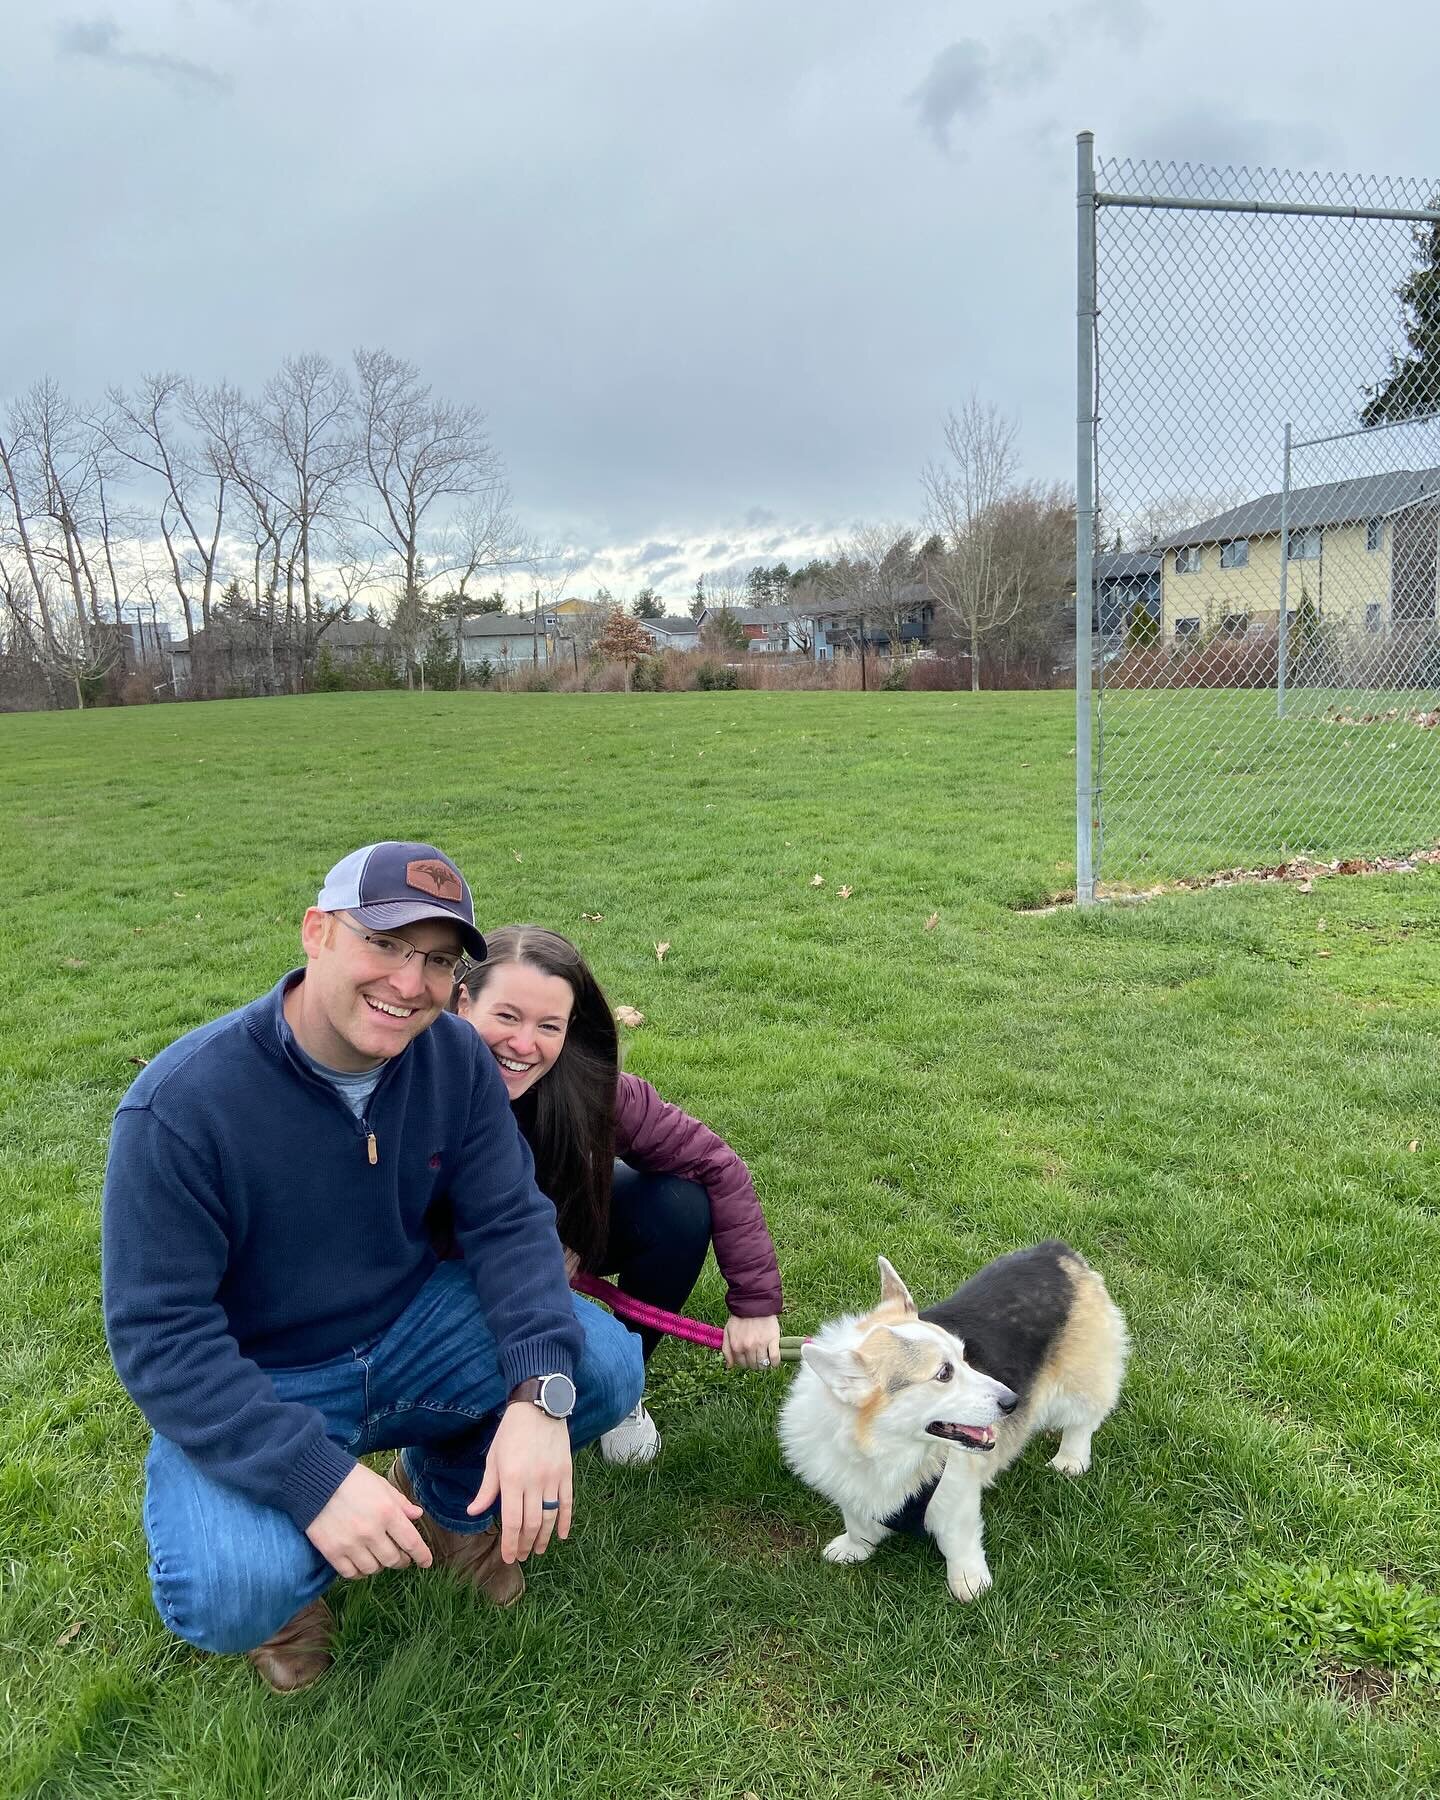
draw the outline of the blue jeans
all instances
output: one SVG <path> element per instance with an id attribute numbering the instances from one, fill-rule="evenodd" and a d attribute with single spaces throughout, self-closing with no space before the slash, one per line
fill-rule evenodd
<path id="1" fill-rule="evenodd" d="M 401 1449 L 417 1499 L 429 1516 L 454 1531 L 479 1531 L 492 1521 L 465 1514 L 480 1485 L 486 1455 L 506 1397 L 494 1341 L 463 1263 L 443 1262 L 400 1317 L 378 1339 L 316 1366 L 269 1372 L 277 1394 L 321 1411 L 331 1437 L 357 1457 L 387 1449 Z M 153 1597 L 166 1628 L 201 1649 L 220 1653 L 246 1651 L 262 1643 L 336 1579 L 335 1571 L 288 1515 L 208 1478 L 177 1445 L 156 1434 L 147 1456 L 144 1513 Z M 576 1296 L 573 1306 L 586 1338 L 576 1376 L 577 1403 L 569 1425 L 573 1449 L 611 1428 L 637 1404 L 645 1381 L 639 1340 L 604 1310 Z"/>

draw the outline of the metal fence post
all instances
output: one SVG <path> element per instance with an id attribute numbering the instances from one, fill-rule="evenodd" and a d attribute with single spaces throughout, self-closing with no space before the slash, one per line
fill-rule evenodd
<path id="1" fill-rule="evenodd" d="M 1077 399 L 1075 643 L 1076 899 L 1080 907 L 1095 903 L 1093 748 L 1092 743 L 1092 612 L 1094 600 L 1095 471 L 1096 223 L 1093 134 L 1087 131 L 1077 136 Z"/>
<path id="2" fill-rule="evenodd" d="M 1290 496 L 1292 481 L 1292 423 L 1288 421 L 1284 425 L 1283 446 L 1283 474 L 1280 511 L 1280 559 L 1276 694 L 1276 717 L 1285 717 L 1286 696 L 1285 691 L 1288 656 L 1288 585 Z"/>

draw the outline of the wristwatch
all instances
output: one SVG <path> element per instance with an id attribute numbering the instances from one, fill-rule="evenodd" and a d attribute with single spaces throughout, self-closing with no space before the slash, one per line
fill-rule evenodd
<path id="1" fill-rule="evenodd" d="M 549 1417 L 561 1420 L 568 1419 L 573 1412 L 576 1401 L 576 1391 L 573 1381 L 565 1374 L 556 1373 L 540 1377 L 532 1377 L 519 1383 L 509 1394 L 507 1404 L 532 1403 Z"/>

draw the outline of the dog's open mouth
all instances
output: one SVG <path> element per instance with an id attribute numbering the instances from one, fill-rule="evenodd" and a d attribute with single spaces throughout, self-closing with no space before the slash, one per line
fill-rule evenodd
<path id="1" fill-rule="evenodd" d="M 990 1426 L 978 1427 L 944 1421 L 933 1421 L 925 1427 L 927 1434 L 977 1450 L 988 1451 L 993 1449 L 996 1441 L 995 1430 Z"/>

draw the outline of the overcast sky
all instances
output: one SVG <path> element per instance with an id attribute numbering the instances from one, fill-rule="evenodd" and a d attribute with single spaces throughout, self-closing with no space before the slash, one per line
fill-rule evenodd
<path id="1" fill-rule="evenodd" d="M 702 567 L 821 548 L 857 520 L 918 517 L 920 465 L 938 450 L 942 415 L 973 388 L 1019 415 L 1026 466 L 1039 477 L 1070 477 L 1074 449 L 1074 132 L 1090 126 L 1103 153 L 1424 174 L 1437 166 L 1434 81 L 1440 37 L 1433 0 L 1207 0 L 1204 6 L 1125 0 L 978 6 L 933 0 L 504 0 L 133 0 L 102 7 L 31 2 L 8 10 L 0 93 L 8 167 L 2 394 L 49 372 L 80 397 L 162 366 L 257 386 L 285 353 L 380 344 L 417 361 L 439 391 L 483 406 L 527 525 L 590 550 L 593 574 L 628 592 L 650 579 L 679 602 Z"/>

